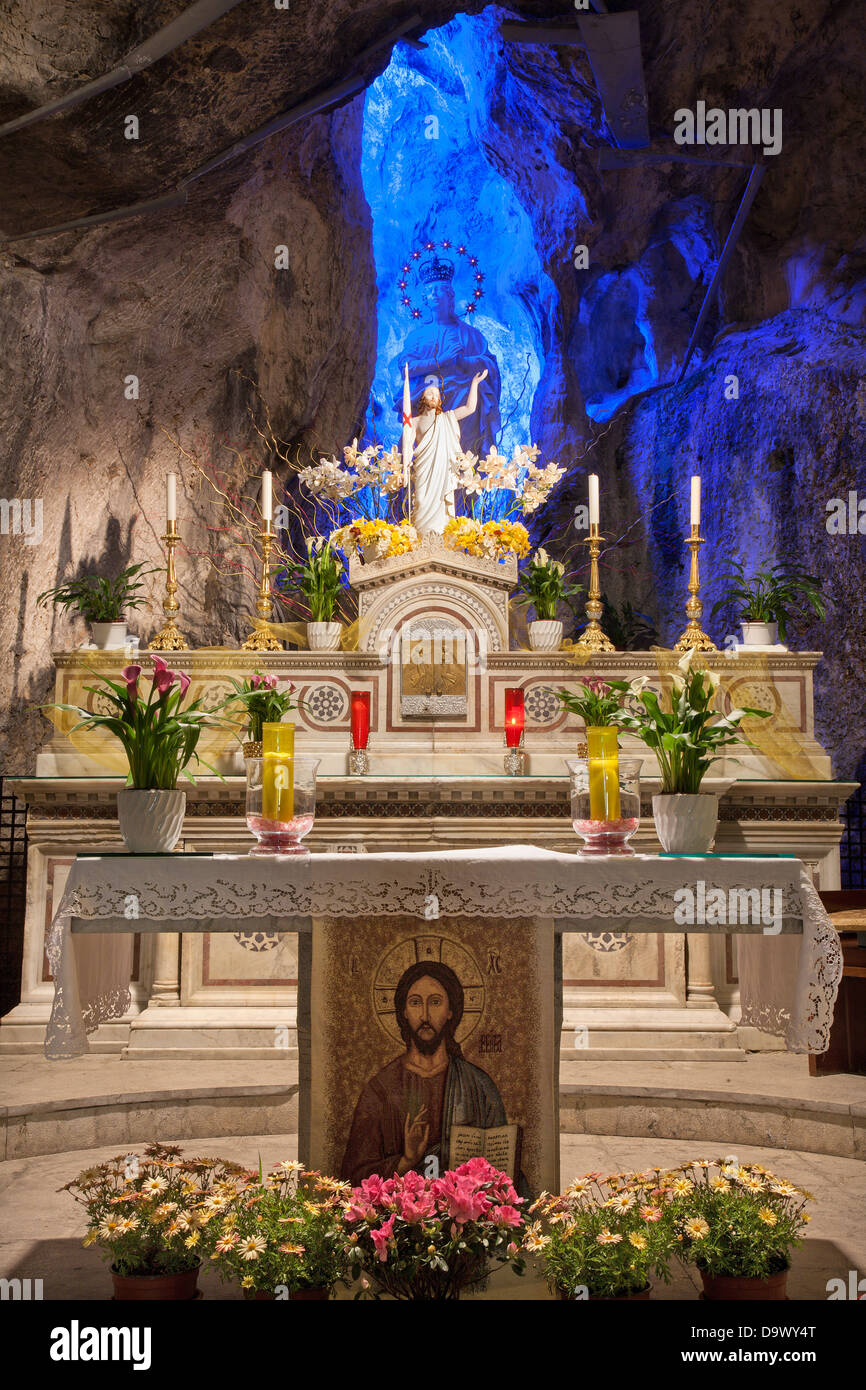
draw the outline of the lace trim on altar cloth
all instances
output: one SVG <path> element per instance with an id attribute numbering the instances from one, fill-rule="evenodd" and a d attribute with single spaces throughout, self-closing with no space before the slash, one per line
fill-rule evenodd
<path id="1" fill-rule="evenodd" d="M 575 886 L 566 882 L 525 885 L 515 882 L 477 883 L 467 877 L 458 883 L 433 868 L 412 885 L 398 879 L 374 882 L 365 877 L 316 886 L 254 883 L 241 885 L 219 878 L 200 884 L 167 885 L 145 880 L 137 885 L 135 893 L 108 885 L 74 885 L 64 897 L 57 914 L 92 921 L 130 916 L 129 897 L 135 897 L 135 916 L 152 921 L 310 917 L 414 916 L 428 920 L 433 915 L 460 917 L 474 915 L 520 919 L 531 917 L 586 920 L 596 918 L 643 918 L 674 921 L 674 887 L 647 878 L 626 883 Z M 799 920 L 803 914 L 800 889 L 782 886 L 782 913 L 785 919 Z M 60 924 L 56 917 L 49 936 L 49 950 Z M 730 929 L 721 923 L 717 929 L 722 934 Z M 715 885 L 708 878 L 707 891 Z"/>
<path id="2" fill-rule="evenodd" d="M 741 1024 L 784 1038 L 788 1050 L 797 1053 L 819 1054 L 828 1050 L 836 1000 L 843 967 L 842 949 L 837 931 L 823 906 L 805 868 L 801 874 L 800 890 L 803 931 L 801 936 L 769 939 L 757 937 L 740 938 L 737 955 L 748 963 L 740 972 L 741 994 Z M 786 942 L 788 955 L 798 945 L 797 958 L 782 962 L 774 955 L 778 942 Z"/>

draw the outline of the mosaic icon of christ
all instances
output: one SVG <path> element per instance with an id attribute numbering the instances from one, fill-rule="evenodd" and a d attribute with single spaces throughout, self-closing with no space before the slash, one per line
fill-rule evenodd
<path id="1" fill-rule="evenodd" d="M 413 1169 L 424 1174 L 426 1158 L 435 1156 L 443 1173 L 447 1167 L 451 1130 L 457 1125 L 488 1129 L 507 1124 L 506 1113 L 500 1092 L 489 1074 L 465 1059 L 455 1035 L 464 1013 L 464 990 L 455 971 L 441 962 L 416 962 L 403 973 L 395 991 L 394 1010 L 406 1052 L 392 1060 L 365 1084 L 356 1105 L 342 1165 L 341 1177 L 355 1185 L 375 1173 L 386 1179 Z"/>

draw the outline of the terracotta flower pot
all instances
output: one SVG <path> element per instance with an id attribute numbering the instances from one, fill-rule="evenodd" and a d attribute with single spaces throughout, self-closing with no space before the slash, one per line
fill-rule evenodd
<path id="1" fill-rule="evenodd" d="M 789 1269 L 785 1269 L 767 1278 L 740 1276 L 712 1275 L 700 1269 L 704 1289 L 703 1298 L 708 1301 L 783 1301 L 787 1299 L 786 1285 Z"/>
<path id="2" fill-rule="evenodd" d="M 657 834 L 663 849 L 669 853 L 690 854 L 702 854 L 709 850 L 714 838 L 718 819 L 719 795 L 714 793 L 699 793 L 695 794 L 658 794 L 652 797 L 653 815 Z"/>
<path id="3" fill-rule="evenodd" d="M 181 790 L 170 790 L 123 788 L 117 791 L 118 827 L 130 853 L 168 853 L 173 849 L 182 832 L 187 794 Z"/>
<path id="4" fill-rule="evenodd" d="M 636 1292 L 626 1293 L 618 1295 L 603 1296 L 589 1295 L 588 1301 L 645 1301 L 650 1299 L 651 1293 L 651 1286 L 648 1282 L 644 1288 Z M 567 1290 L 560 1289 L 559 1294 L 561 1300 L 568 1301 L 584 1301 L 575 1299 Z"/>
<path id="5" fill-rule="evenodd" d="M 198 1264 L 194 1268 L 180 1272 L 149 1275 L 121 1275 L 112 1268 L 111 1273 L 114 1286 L 114 1301 L 190 1301 L 197 1297 L 197 1280 L 202 1265 Z"/>

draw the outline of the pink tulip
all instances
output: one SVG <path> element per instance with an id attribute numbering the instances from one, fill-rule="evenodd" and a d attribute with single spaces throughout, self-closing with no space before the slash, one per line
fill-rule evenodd
<path id="1" fill-rule="evenodd" d="M 130 702 L 134 703 L 138 697 L 138 680 L 141 674 L 142 669 L 140 665 L 132 664 L 124 668 L 121 673 L 127 685 L 127 692 Z"/>

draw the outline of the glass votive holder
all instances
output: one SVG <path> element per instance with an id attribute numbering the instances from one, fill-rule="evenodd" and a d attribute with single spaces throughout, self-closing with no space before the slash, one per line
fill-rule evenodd
<path id="1" fill-rule="evenodd" d="M 619 759 L 617 764 L 600 766 L 598 760 L 591 758 L 566 759 L 571 779 L 571 813 L 574 830 L 585 842 L 579 851 L 582 856 L 634 855 L 628 842 L 637 830 L 640 822 L 640 760 Z M 618 797 L 612 797 L 613 787 L 604 785 L 604 779 L 615 779 Z M 608 808 L 618 800 L 617 813 L 614 817 L 605 808 L 599 816 L 599 807 Z"/>
<path id="2" fill-rule="evenodd" d="M 302 841 L 312 828 L 315 816 L 316 796 L 316 773 L 321 759 L 304 756 L 276 755 L 249 758 L 246 762 L 246 820 L 249 829 L 256 838 L 256 844 L 249 852 L 251 856 L 307 854 Z"/>

